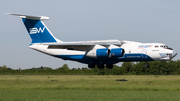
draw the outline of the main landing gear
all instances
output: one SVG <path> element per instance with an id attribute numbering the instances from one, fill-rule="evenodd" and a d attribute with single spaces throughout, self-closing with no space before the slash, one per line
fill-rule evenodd
<path id="1" fill-rule="evenodd" d="M 107 63 L 106 68 L 111 69 L 113 68 L 113 64 L 108 64 Z"/>
<path id="2" fill-rule="evenodd" d="M 104 64 L 97 64 L 97 68 L 102 69 L 105 67 Z M 106 64 L 106 68 L 111 69 L 113 68 L 113 64 Z M 88 67 L 91 68 L 95 68 L 95 64 L 88 64 Z"/>
<path id="3" fill-rule="evenodd" d="M 95 68 L 95 64 L 88 64 L 88 67 L 91 68 Z"/>

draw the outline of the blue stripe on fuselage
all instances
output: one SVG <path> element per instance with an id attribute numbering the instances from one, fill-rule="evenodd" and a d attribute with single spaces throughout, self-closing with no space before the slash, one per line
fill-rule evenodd
<path id="1" fill-rule="evenodd" d="M 112 58 L 100 58 L 102 59 L 95 58 L 91 58 L 84 55 L 55 55 L 54 57 L 62 58 L 62 59 L 66 60 L 70 60 L 77 61 L 83 63 L 90 64 L 94 63 L 95 64 L 114 64 L 119 62 L 132 61 L 153 61 L 153 59 L 149 56 L 145 54 L 125 54 L 125 55 L 124 57 Z"/>

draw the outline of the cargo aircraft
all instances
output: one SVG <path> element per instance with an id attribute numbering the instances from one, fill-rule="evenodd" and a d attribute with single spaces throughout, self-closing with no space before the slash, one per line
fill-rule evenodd
<path id="1" fill-rule="evenodd" d="M 113 68 L 113 64 L 115 64 L 119 62 L 124 62 L 151 61 L 168 61 L 175 57 L 178 54 L 174 50 L 165 44 L 161 43 L 145 43 L 129 41 L 111 40 L 89 41 L 68 42 L 64 42 L 56 38 L 50 31 L 42 21 L 43 20 L 48 20 L 49 18 L 50 17 L 40 16 L 33 16 L 17 14 L 5 13 L 8 14 L 13 15 L 21 17 L 24 24 L 32 40 L 32 41 L 29 46 L 29 48 L 30 48 L 48 55 L 66 60 L 70 60 L 75 61 L 82 63 L 87 64 L 89 68 L 95 68 L 97 65 L 97 68 L 104 68 L 106 65 L 106 68 Z M 145 66 L 149 67 L 148 62 Z"/>

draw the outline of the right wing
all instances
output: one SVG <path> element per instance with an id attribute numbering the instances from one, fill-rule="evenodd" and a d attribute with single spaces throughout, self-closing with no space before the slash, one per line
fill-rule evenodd
<path id="1" fill-rule="evenodd" d="M 105 47 L 107 48 L 111 45 L 121 46 L 123 43 L 122 41 L 116 40 L 104 40 L 100 41 L 89 41 L 73 42 L 68 42 L 54 43 L 48 44 L 44 43 L 45 45 L 49 45 L 48 48 L 49 49 L 65 49 L 72 50 L 87 51 L 93 49 L 96 45 L 100 45 Z"/>

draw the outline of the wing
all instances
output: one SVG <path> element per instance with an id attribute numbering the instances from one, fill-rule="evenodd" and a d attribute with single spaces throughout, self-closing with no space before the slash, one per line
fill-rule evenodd
<path id="1" fill-rule="evenodd" d="M 83 51 L 87 51 L 92 49 L 96 46 L 94 45 L 99 45 L 103 46 L 107 48 L 111 45 L 113 44 L 114 45 L 120 46 L 124 43 L 122 41 L 116 40 L 104 40 L 100 41 L 88 41 L 74 42 L 68 42 L 54 43 L 48 44 L 44 43 L 45 45 L 49 45 L 48 48 L 49 49 L 63 49 L 74 50 Z"/>

